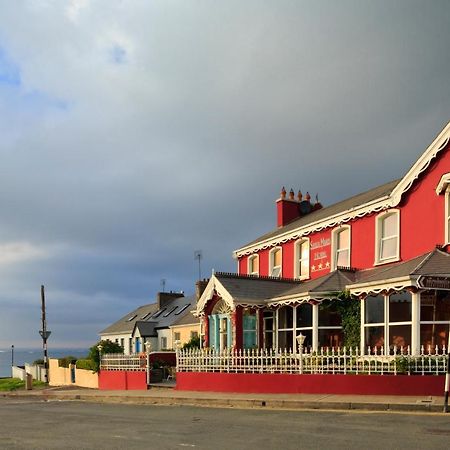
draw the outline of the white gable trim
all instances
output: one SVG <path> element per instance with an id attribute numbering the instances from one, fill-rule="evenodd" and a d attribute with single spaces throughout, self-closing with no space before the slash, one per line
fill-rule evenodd
<path id="1" fill-rule="evenodd" d="M 197 317 L 204 315 L 203 311 L 205 307 L 207 302 L 216 294 L 222 298 L 230 308 L 233 312 L 235 309 L 235 303 L 233 298 L 220 282 L 214 274 L 213 274 L 208 283 L 203 293 L 197 303 L 195 311 L 193 313 L 194 316 Z"/>
<path id="2" fill-rule="evenodd" d="M 233 256 L 237 258 L 251 254 L 258 251 L 279 245 L 291 240 L 301 238 L 307 236 L 312 233 L 346 223 L 353 219 L 361 217 L 390 208 L 396 207 L 400 202 L 403 194 L 409 190 L 414 182 L 429 166 L 438 153 L 444 149 L 450 140 L 450 121 L 446 126 L 439 134 L 393 190 L 390 195 L 385 196 L 354 208 L 347 210 L 335 215 L 309 225 L 295 229 L 271 238 L 266 239 L 254 244 L 240 248 L 233 252 Z"/>

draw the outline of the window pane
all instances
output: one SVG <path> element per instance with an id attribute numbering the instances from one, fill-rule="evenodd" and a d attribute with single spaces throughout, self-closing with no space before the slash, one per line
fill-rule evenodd
<path id="1" fill-rule="evenodd" d="M 339 266 L 344 267 L 348 267 L 349 265 L 349 250 L 340 250 L 337 252 L 337 256 L 336 265 Z"/>
<path id="2" fill-rule="evenodd" d="M 278 332 L 278 349 L 283 350 L 292 350 L 293 348 L 293 332 L 291 331 L 282 331 Z"/>
<path id="3" fill-rule="evenodd" d="M 279 266 L 277 267 L 275 267 L 272 269 L 271 276 L 276 277 L 280 277 L 281 273 L 281 267 Z"/>
<path id="4" fill-rule="evenodd" d="M 381 245 L 380 258 L 383 259 L 391 258 L 397 256 L 397 237 L 392 237 L 390 238 L 386 238 L 381 240 Z"/>
<path id="5" fill-rule="evenodd" d="M 281 329 L 292 328 L 293 326 L 293 308 L 290 306 L 284 306 L 279 309 L 278 314 L 278 328 Z"/>
<path id="6" fill-rule="evenodd" d="M 369 296 L 364 300 L 365 304 L 365 324 L 374 323 L 384 323 L 384 297 L 380 295 L 376 297 Z"/>
<path id="7" fill-rule="evenodd" d="M 444 345 L 447 346 L 449 325 L 447 324 L 420 324 L 420 345 L 423 345 L 426 353 L 429 349 L 432 353 L 437 345 L 440 350 Z"/>
<path id="8" fill-rule="evenodd" d="M 343 333 L 341 329 L 327 329 L 323 330 L 319 329 L 319 347 L 338 347 L 343 346 Z"/>
<path id="9" fill-rule="evenodd" d="M 265 332 L 264 337 L 264 348 L 269 349 L 275 348 L 274 347 L 273 336 L 273 332 Z"/>
<path id="10" fill-rule="evenodd" d="M 259 271 L 259 262 L 258 257 L 253 257 L 250 259 L 249 270 L 250 268 L 250 273 L 254 273 Z"/>
<path id="11" fill-rule="evenodd" d="M 406 347 L 411 345 L 411 325 L 397 325 L 393 326 L 389 326 L 389 330 L 390 348 L 392 349 L 393 346 L 402 347 Z"/>
<path id="12" fill-rule="evenodd" d="M 411 308 L 412 296 L 408 291 L 403 291 L 396 294 L 389 295 L 389 322 L 402 322 L 411 321 Z"/>
<path id="13" fill-rule="evenodd" d="M 398 234 L 397 227 L 397 215 L 396 213 L 388 216 L 383 219 L 382 220 L 382 236 L 383 238 L 392 236 L 396 236 Z"/>
<path id="14" fill-rule="evenodd" d="M 280 266 L 281 264 L 281 251 L 279 248 L 272 253 L 273 262 L 273 266 Z"/>
<path id="15" fill-rule="evenodd" d="M 243 344 L 245 349 L 253 348 L 256 347 L 256 332 L 254 331 L 244 331 L 243 338 Z"/>
<path id="16" fill-rule="evenodd" d="M 309 245 L 308 241 L 304 241 L 301 245 L 300 253 L 300 257 L 302 260 L 307 259 L 309 259 Z"/>
<path id="17" fill-rule="evenodd" d="M 313 326 L 312 325 L 312 305 L 308 303 L 304 303 L 304 304 L 297 306 L 296 317 L 296 328 L 309 327 Z M 303 332 L 302 330 L 302 334 L 304 334 Z"/>
<path id="18" fill-rule="evenodd" d="M 249 330 L 256 330 L 256 312 L 253 310 L 248 311 L 248 310 L 244 312 L 243 317 L 243 329 L 248 331 Z"/>
<path id="19" fill-rule="evenodd" d="M 319 305 L 319 326 L 341 326 L 341 316 L 337 308 L 337 301 L 330 302 L 326 301 Z"/>
<path id="20" fill-rule="evenodd" d="M 384 326 L 375 326 L 373 327 L 366 327 L 365 330 L 365 346 L 373 348 L 374 347 L 383 347 L 384 345 Z"/>
<path id="21" fill-rule="evenodd" d="M 349 229 L 344 229 L 338 233 L 337 238 L 337 249 L 348 249 L 349 247 L 349 237 L 350 237 L 349 233 Z"/>
<path id="22" fill-rule="evenodd" d="M 431 290 L 420 293 L 421 310 L 420 321 L 450 321 L 450 292 Z"/>

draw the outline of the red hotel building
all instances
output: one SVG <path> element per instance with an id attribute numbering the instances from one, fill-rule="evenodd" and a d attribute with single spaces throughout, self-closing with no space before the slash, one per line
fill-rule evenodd
<path id="1" fill-rule="evenodd" d="M 202 317 L 204 346 L 218 349 L 231 348 L 275 348 L 296 351 L 296 336 L 300 333 L 306 336 L 305 345 L 315 350 L 321 347 L 335 347 L 345 345 L 339 306 L 343 292 L 349 293 L 360 306 L 360 348 L 366 353 L 375 347 L 382 348 L 385 354 L 391 353 L 395 347 L 409 347 L 411 354 L 418 354 L 423 346 L 428 349 L 447 345 L 450 316 L 450 255 L 448 251 L 450 240 L 450 124 L 448 124 L 403 177 L 325 208 L 307 195 L 282 192 L 276 203 L 277 215 L 277 228 L 236 250 L 234 255 L 238 262 L 238 274 L 213 273 L 197 303 L 195 315 Z"/>

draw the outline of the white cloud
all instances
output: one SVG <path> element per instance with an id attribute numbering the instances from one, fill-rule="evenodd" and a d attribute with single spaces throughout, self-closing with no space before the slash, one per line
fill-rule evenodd
<path id="1" fill-rule="evenodd" d="M 23 262 L 29 262 L 34 260 L 41 259 L 45 258 L 49 256 L 49 252 L 45 249 L 32 244 L 27 242 L 10 242 L 6 243 L 0 243 L 0 265 L 6 265 L 15 264 Z"/>
<path id="2" fill-rule="evenodd" d="M 80 13 L 81 15 L 82 10 L 87 8 L 89 6 L 90 0 L 71 0 L 65 11 L 66 16 L 73 22 L 77 23 Z"/>

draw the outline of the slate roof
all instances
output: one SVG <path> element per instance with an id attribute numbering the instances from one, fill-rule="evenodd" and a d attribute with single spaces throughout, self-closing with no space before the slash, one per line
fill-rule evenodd
<path id="1" fill-rule="evenodd" d="M 136 322 L 141 320 L 145 317 L 149 318 L 153 314 L 157 311 L 157 304 L 155 303 L 145 305 L 141 306 L 127 314 L 120 319 L 116 322 L 106 328 L 99 333 L 100 335 L 107 334 L 115 334 L 132 333 Z M 128 320 L 134 316 L 136 317 L 133 320 Z"/>
<path id="2" fill-rule="evenodd" d="M 133 336 L 134 334 L 136 329 L 138 329 L 141 337 L 157 337 L 157 332 L 155 329 L 156 322 L 137 321 L 133 330 Z"/>
<path id="3" fill-rule="evenodd" d="M 295 220 L 282 227 L 276 229 L 263 235 L 247 244 L 240 247 L 241 249 L 258 243 L 296 229 L 309 225 L 313 223 L 352 209 L 383 197 L 389 195 L 397 185 L 401 179 L 397 179 L 372 189 L 331 205 L 312 212 L 305 216 Z"/>
<path id="4" fill-rule="evenodd" d="M 189 310 L 189 312 L 181 317 L 181 318 L 173 322 L 171 326 L 192 325 L 196 325 L 200 324 L 200 319 L 196 317 L 193 316 L 192 311 L 193 310 Z"/>
<path id="5" fill-rule="evenodd" d="M 300 282 L 292 280 L 272 277 L 263 277 L 248 275 L 239 275 L 228 273 L 224 273 L 216 272 L 215 276 L 227 291 L 236 301 L 249 304 L 257 304 L 264 300 L 268 300 L 281 295 Z"/>
<path id="6" fill-rule="evenodd" d="M 187 315 L 195 304 L 196 300 L 195 296 L 179 297 L 167 302 L 159 311 L 157 303 L 154 303 L 142 306 L 129 313 L 113 324 L 101 331 L 99 335 L 118 334 L 132 334 L 136 325 L 138 326 L 142 336 L 149 336 L 156 335 L 156 330 L 163 328 L 167 328 L 175 322 Z"/>

